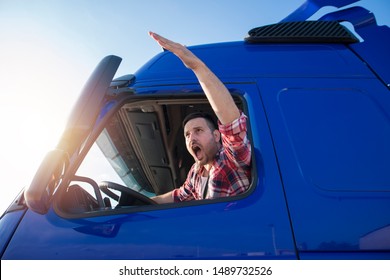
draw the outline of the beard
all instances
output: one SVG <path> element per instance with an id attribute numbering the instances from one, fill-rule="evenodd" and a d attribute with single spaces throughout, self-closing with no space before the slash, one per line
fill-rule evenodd
<path id="1" fill-rule="evenodd" d="M 192 143 L 191 147 L 189 148 L 188 149 L 190 153 L 194 159 L 196 163 L 202 166 L 212 163 L 215 157 L 215 156 L 219 149 L 219 147 L 218 143 L 212 140 L 205 144 L 207 145 L 202 145 L 198 143 Z"/>

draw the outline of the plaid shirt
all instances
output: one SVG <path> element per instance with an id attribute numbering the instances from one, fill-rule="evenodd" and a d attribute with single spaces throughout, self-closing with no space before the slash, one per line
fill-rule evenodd
<path id="1" fill-rule="evenodd" d="M 242 112 L 240 117 L 229 124 L 223 125 L 220 122 L 218 123 L 222 138 L 222 146 L 216 155 L 214 162 L 209 172 L 208 191 L 206 198 L 214 198 L 232 196 L 245 192 L 248 188 L 250 183 L 251 159 L 251 146 L 247 134 L 246 117 Z M 203 198 L 201 183 L 201 175 L 205 168 L 196 163 L 191 167 L 186 180 L 181 187 L 173 191 L 174 202 L 204 199 Z"/>

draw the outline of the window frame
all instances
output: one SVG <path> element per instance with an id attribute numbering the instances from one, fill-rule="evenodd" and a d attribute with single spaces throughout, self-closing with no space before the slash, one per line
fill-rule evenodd
<path id="1" fill-rule="evenodd" d="M 105 208 L 83 213 L 69 213 L 62 210 L 60 204 L 61 196 L 69 185 L 76 183 L 72 178 L 75 176 L 84 176 L 84 174 L 70 175 L 75 174 L 89 152 L 92 146 L 105 127 L 107 123 L 120 109 L 138 102 L 150 102 L 151 100 L 159 102 L 161 101 L 177 105 L 182 103 L 182 106 L 188 105 L 188 101 L 197 101 L 201 104 L 207 104 L 207 100 L 203 93 L 191 93 L 184 96 L 181 94 L 160 94 L 151 96 L 145 95 L 124 95 L 113 103 L 115 103 L 105 115 L 98 122 L 75 162 L 65 175 L 68 180 L 63 180 L 58 190 L 55 194 L 53 201 L 53 208 L 58 215 L 67 219 L 71 219 L 128 214 L 138 212 L 156 211 L 166 209 L 173 209 L 185 207 L 200 206 L 211 204 L 231 202 L 243 199 L 249 196 L 255 189 L 257 180 L 255 156 L 253 150 L 251 155 L 252 161 L 251 181 L 250 186 L 246 192 L 236 196 L 202 200 L 195 200 L 176 203 L 171 203 L 117 208 L 109 209 Z M 238 91 L 231 92 L 236 103 L 243 112 L 248 116 L 248 109 L 244 94 Z M 247 136 L 253 146 L 251 127 L 249 118 L 248 117 Z"/>

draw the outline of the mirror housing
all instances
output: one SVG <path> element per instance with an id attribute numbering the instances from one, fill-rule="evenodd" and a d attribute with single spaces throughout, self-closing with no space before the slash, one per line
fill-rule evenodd
<path id="1" fill-rule="evenodd" d="M 97 66 L 86 83 L 70 115 L 64 132 L 57 146 L 57 149 L 53 150 L 47 154 L 37 171 L 29 187 L 25 190 L 24 194 L 27 206 L 32 210 L 40 214 L 46 214 L 49 209 L 51 200 L 54 193 L 63 180 L 63 176 L 71 158 L 77 157 L 80 150 L 93 129 L 100 111 L 102 107 L 109 87 L 122 59 L 113 55 L 108 55 Z"/>
<path id="2" fill-rule="evenodd" d="M 38 169 L 29 187 L 25 190 L 24 194 L 26 203 L 29 208 L 35 212 L 40 214 L 44 214 L 48 212 L 49 207 L 51 198 L 56 188 L 61 182 L 65 167 L 68 163 L 68 155 L 64 151 L 57 149 L 51 151 L 46 155 Z"/>

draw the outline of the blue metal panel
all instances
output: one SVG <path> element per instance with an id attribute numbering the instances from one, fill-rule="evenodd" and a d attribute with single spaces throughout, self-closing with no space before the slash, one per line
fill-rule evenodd
<path id="1" fill-rule="evenodd" d="M 94 218 L 70 221 L 62 220 L 53 213 L 48 213 L 50 217 L 38 216 L 30 212 L 26 218 L 4 254 L 2 259 L 203 259 L 216 258 L 220 259 L 231 258 L 245 259 L 250 258 L 280 258 L 287 259 L 296 257 L 292 245 L 291 237 L 285 234 L 291 230 L 279 221 L 268 224 L 270 219 L 261 220 L 270 212 L 261 213 L 255 218 L 252 212 L 262 210 L 247 205 L 248 199 L 238 203 L 222 204 L 214 204 L 161 211 L 155 211 L 102 218 Z M 273 215 L 285 214 L 274 208 L 278 212 Z"/>
<path id="2" fill-rule="evenodd" d="M 377 80 L 334 79 L 260 79 L 259 86 L 268 116 L 290 212 L 298 249 L 302 252 L 358 252 L 362 253 L 377 252 L 387 252 L 390 248 L 390 236 L 387 229 L 390 224 L 390 187 L 389 156 L 390 150 L 388 145 L 390 137 L 390 97 L 385 86 Z M 339 99 L 334 99 L 333 107 L 323 101 L 324 94 L 340 94 Z M 326 125 L 328 134 L 322 135 L 323 139 L 312 134 L 317 132 Z M 346 151 L 341 150 L 336 154 L 329 143 L 346 147 Z M 346 119 L 335 119 L 341 114 L 332 114 L 332 108 L 336 111 L 344 110 Z M 359 128 L 353 126 L 361 121 L 361 139 L 352 140 L 358 136 Z M 316 114 L 322 114 L 322 122 L 312 123 L 316 118 Z M 356 110 L 363 108 L 361 101 L 366 98 L 367 109 L 360 111 Z M 351 96 L 347 95 L 352 103 L 345 103 L 346 91 L 350 91 Z M 313 152 L 315 157 L 322 155 L 314 163 L 308 160 L 313 156 Z M 334 127 L 333 135 L 328 135 L 331 127 Z M 300 98 L 308 94 L 312 94 L 311 98 Z M 362 142 L 372 146 L 363 147 Z M 339 127 L 344 127 L 345 131 L 339 131 Z M 309 122 L 314 126 L 309 130 Z M 343 161 L 347 166 L 340 165 Z M 362 92 L 367 96 L 361 97 Z M 304 151 L 299 147 L 305 147 Z M 345 125 L 340 125 L 338 121 Z"/>
<path id="3" fill-rule="evenodd" d="M 2 216 L 0 220 L 0 255 L 1 257 L 8 243 L 11 239 L 14 232 L 20 220 L 25 212 L 26 211 L 15 211 L 13 212 L 9 212 Z"/>
<path id="4" fill-rule="evenodd" d="M 284 44 L 280 45 L 274 44 L 260 44 L 252 45 L 241 42 L 229 43 L 202 46 L 191 48 L 195 53 L 204 60 L 211 69 L 221 78 L 225 80 L 241 78 L 268 77 L 351 77 L 356 78 L 375 77 L 365 64 L 360 60 L 347 48 L 343 45 L 317 44 Z M 190 80 L 195 81 L 195 76 L 190 70 L 186 69 L 174 55 L 167 52 L 159 54 L 136 73 L 137 79 L 136 78 L 137 85 L 143 85 L 144 82 L 164 83 L 165 84 L 174 78 L 177 84 L 177 80 Z"/>

